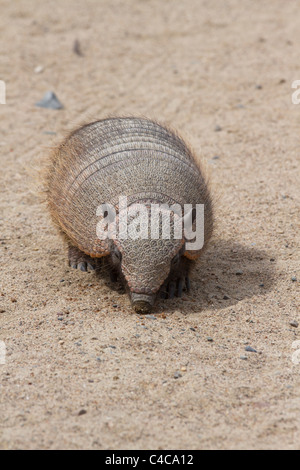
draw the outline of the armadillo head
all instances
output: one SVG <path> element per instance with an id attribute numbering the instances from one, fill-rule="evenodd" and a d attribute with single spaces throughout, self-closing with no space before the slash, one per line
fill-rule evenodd
<path id="1" fill-rule="evenodd" d="M 183 247 L 184 241 L 181 237 L 176 239 L 173 236 L 168 239 L 163 238 L 161 232 L 159 238 L 151 238 L 150 227 L 144 235 L 148 234 L 147 238 L 141 238 L 133 239 L 132 237 L 124 238 L 117 238 L 113 241 L 112 252 L 112 256 L 119 265 L 119 269 L 128 287 L 129 293 L 133 307 L 137 312 L 144 313 L 149 312 L 154 304 L 157 294 L 160 288 L 169 275 L 172 267 L 172 261 Z M 172 213 L 172 220 L 177 216 Z"/>
<path id="2" fill-rule="evenodd" d="M 120 261 L 120 268 L 129 290 L 131 301 L 135 310 L 142 313 L 148 313 L 154 304 L 156 296 L 160 288 L 169 275 L 171 268 L 173 259 L 182 247 L 182 240 L 155 240 L 147 239 L 133 240 L 127 239 L 125 240 L 115 240 L 115 253 Z"/>

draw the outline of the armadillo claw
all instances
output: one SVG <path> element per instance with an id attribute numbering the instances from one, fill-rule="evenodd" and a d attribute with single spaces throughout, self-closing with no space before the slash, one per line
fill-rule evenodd
<path id="1" fill-rule="evenodd" d="M 88 271 L 93 271 L 95 270 L 95 266 L 90 263 L 81 262 L 79 263 L 74 263 L 70 264 L 69 262 L 70 267 L 72 267 L 74 269 L 80 269 L 80 270 L 85 272 Z"/>
<path id="2" fill-rule="evenodd" d="M 189 277 L 187 276 L 185 279 L 186 286 L 187 292 L 189 292 L 191 287 L 191 285 Z"/>
<path id="3" fill-rule="evenodd" d="M 88 271 L 87 270 L 87 264 L 84 262 L 79 262 L 77 268 L 84 272 Z"/>
<path id="4" fill-rule="evenodd" d="M 185 286 L 186 291 L 189 292 L 190 290 L 190 280 L 188 276 L 186 277 L 181 277 L 176 280 L 170 280 L 167 284 L 165 283 L 162 287 L 160 293 L 160 297 L 163 299 L 172 299 L 176 296 L 178 297 L 182 297 L 182 294 L 184 286 Z"/>
<path id="5" fill-rule="evenodd" d="M 89 270 L 91 271 L 95 270 L 95 260 L 78 249 L 77 247 L 70 245 L 69 248 L 69 266 L 73 268 L 74 269 L 80 269 L 80 270 L 85 272 Z"/>
<path id="6" fill-rule="evenodd" d="M 181 277 L 178 281 L 177 290 L 177 296 L 180 297 L 182 296 L 183 284 L 183 280 Z"/>

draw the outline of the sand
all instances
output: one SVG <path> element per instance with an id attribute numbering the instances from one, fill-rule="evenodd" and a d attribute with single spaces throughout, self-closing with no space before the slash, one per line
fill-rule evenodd
<path id="1" fill-rule="evenodd" d="M 6 344 L 6 363 L 0 366 L 0 448 L 7 449 L 300 449 L 300 365 L 294 343 L 299 338 L 299 329 L 289 324 L 299 320 L 299 145 L 300 105 L 292 104 L 292 81 L 299 80 L 300 10 L 298 2 L 188 0 L 68 1 L 40 2 L 36 0 L 12 2 L 0 0 L 1 77 L 6 83 L 6 104 L 1 104 L 0 245 L 1 249 L 0 338 Z M 79 123 L 111 115 L 145 115 L 170 124 L 181 132 L 207 166 L 216 202 L 217 224 L 214 239 L 193 274 L 191 293 L 180 300 L 159 301 L 151 317 L 140 317 L 132 311 L 128 297 L 91 273 L 78 272 L 68 268 L 65 247 L 39 198 L 36 172 L 50 148 Z M 49 110 L 34 106 L 49 89 L 55 92 L 65 109 Z M 244 351 L 248 345 L 258 352 Z"/>

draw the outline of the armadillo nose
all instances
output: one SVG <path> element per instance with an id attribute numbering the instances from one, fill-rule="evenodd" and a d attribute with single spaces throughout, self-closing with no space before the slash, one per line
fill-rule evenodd
<path id="1" fill-rule="evenodd" d="M 154 305 L 155 297 L 154 295 L 148 295 L 144 294 L 132 293 L 131 295 L 131 299 L 134 310 L 138 313 L 149 313 Z"/>

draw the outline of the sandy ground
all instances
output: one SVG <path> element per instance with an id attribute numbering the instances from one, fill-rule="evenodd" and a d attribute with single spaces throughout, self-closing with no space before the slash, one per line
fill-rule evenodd
<path id="1" fill-rule="evenodd" d="M 1 121 L 0 231 L 1 263 L 0 310 L 0 339 L 6 343 L 6 364 L 0 365 L 0 447 L 4 449 L 172 449 L 255 449 L 300 449 L 300 364 L 292 360 L 293 342 L 300 339 L 298 329 L 289 323 L 299 318 L 299 169 L 300 105 L 291 104 L 292 82 L 300 78 L 300 8 L 298 2 L 247 0 L 214 1 L 196 0 L 63 1 L 49 2 L 0 0 L 1 78 L 7 85 L 6 105 L 0 105 Z M 68 269 L 65 248 L 36 193 L 35 173 L 48 149 L 79 122 L 114 114 L 142 114 L 169 123 L 181 131 L 210 169 L 213 191 L 219 196 L 216 205 L 218 224 L 213 242 L 194 273 L 191 293 L 180 300 L 159 302 L 152 318 L 134 315 L 127 296 L 92 275 Z M 54 90 L 65 109 L 57 111 L 34 107 L 47 90 Z M 73 51 L 74 40 L 79 40 L 82 57 Z M 245 352 L 246 345 L 256 349 L 257 353 Z"/>

